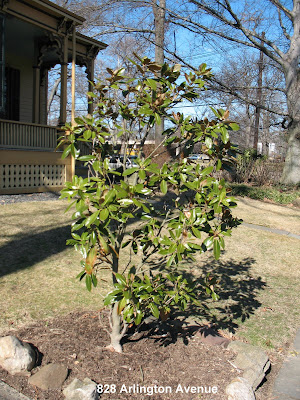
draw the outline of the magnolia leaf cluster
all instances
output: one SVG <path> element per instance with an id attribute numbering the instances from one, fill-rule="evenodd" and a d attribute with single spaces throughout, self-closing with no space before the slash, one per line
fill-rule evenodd
<path id="1" fill-rule="evenodd" d="M 76 126 L 66 125 L 66 133 L 59 144 L 64 146 L 63 157 L 71 155 L 88 167 L 90 175 L 86 178 L 75 176 L 71 182 L 67 182 L 61 196 L 72 202 L 68 208 L 73 208 L 72 238 L 67 242 L 83 253 L 82 269 L 77 278 L 84 279 L 88 290 L 97 285 L 102 269 L 110 269 L 114 288 L 105 299 L 105 305 L 116 305 L 124 323 L 139 324 L 148 313 L 162 319 L 168 316 L 172 307 L 185 308 L 190 301 L 197 303 L 196 287 L 181 276 L 177 269 L 182 260 L 195 260 L 195 255 L 211 250 L 217 260 L 225 246 L 224 238 L 231 235 L 232 229 L 239 223 L 232 215 L 231 210 L 236 204 L 234 198 L 228 195 L 224 179 L 219 179 L 220 172 L 232 158 L 232 147 L 230 141 L 230 132 L 238 129 L 238 125 L 229 119 L 228 111 L 214 109 L 214 119 L 196 119 L 177 111 L 188 102 L 195 103 L 212 73 L 203 63 L 196 72 L 182 73 L 179 65 L 157 65 L 147 58 L 138 58 L 133 63 L 137 73 L 128 77 L 124 69 L 109 70 L 107 79 L 96 84 L 89 96 L 95 107 L 93 116 L 76 118 Z M 155 160 L 154 152 L 147 157 L 143 157 L 143 147 L 155 124 L 160 124 L 163 119 L 165 128 L 162 141 L 158 148 L 177 149 L 178 156 L 160 166 Z M 195 146 L 201 146 L 202 153 L 209 157 L 209 164 L 205 166 L 188 159 Z M 122 143 L 123 168 L 115 169 L 111 167 L 110 159 L 117 153 L 115 143 Z M 135 140 L 141 148 L 133 166 L 127 166 L 130 141 Z M 212 277 L 203 280 L 202 288 L 217 300 Z M 121 254 L 126 251 L 136 256 L 134 265 L 121 265 Z M 160 265 L 170 272 L 155 272 L 151 266 L 152 259 L 159 259 Z M 83 148 L 88 150 L 88 154 L 82 154 Z"/>

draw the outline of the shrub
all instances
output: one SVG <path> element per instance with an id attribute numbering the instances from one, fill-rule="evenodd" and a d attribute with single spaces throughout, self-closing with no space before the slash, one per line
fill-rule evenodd
<path id="1" fill-rule="evenodd" d="M 121 340 L 129 325 L 139 325 L 149 315 L 165 320 L 174 306 L 184 310 L 190 301 L 198 304 L 194 286 L 179 274 L 177 267 L 185 259 L 194 260 L 194 255 L 212 249 L 215 258 L 219 258 L 221 251 L 225 247 L 224 239 L 239 222 L 232 217 L 231 210 L 236 204 L 233 198 L 227 196 L 225 181 L 214 177 L 214 173 L 222 169 L 222 163 L 231 147 L 229 140 L 229 131 L 239 129 L 236 124 L 228 120 L 228 112 L 214 109 L 215 119 L 194 120 L 180 112 L 174 112 L 174 106 L 187 101 L 193 102 L 197 97 L 212 73 L 203 65 L 195 72 L 180 76 L 180 66 L 157 65 L 147 58 L 139 58 L 134 64 L 137 72 L 136 76 L 126 76 L 123 69 L 109 70 L 107 79 L 96 84 L 89 96 L 94 100 L 96 109 L 93 117 L 76 118 L 77 126 L 66 125 L 67 134 L 60 140 L 65 146 L 63 157 L 70 155 L 88 164 L 90 176 L 85 179 L 75 176 L 72 182 L 67 182 L 61 196 L 73 202 L 68 208 L 74 207 L 72 230 L 72 238 L 67 242 L 82 252 L 82 271 L 78 274 L 78 279 L 85 279 L 87 290 L 97 285 L 103 269 L 109 269 L 112 275 L 113 287 L 104 300 L 104 304 L 110 307 L 111 347 L 117 351 L 121 351 Z M 164 117 L 166 128 L 159 148 L 173 144 L 180 146 L 180 157 L 159 167 L 150 154 L 146 158 L 142 157 L 143 145 L 155 123 L 159 125 Z M 210 165 L 203 169 L 188 159 L 196 143 L 200 143 L 203 150 L 210 158 Z M 116 152 L 112 143 L 116 139 L 121 142 L 124 159 L 123 169 L 119 172 L 110 168 L 109 157 Z M 132 167 L 126 168 L 126 162 L 129 139 L 134 137 L 139 138 L 141 145 L 140 154 Z M 208 277 L 203 282 L 203 289 L 215 299 L 214 280 Z M 169 270 L 156 273 L 150 262 L 160 257 L 160 264 Z M 79 143 L 86 143 L 90 148 L 90 155 L 80 155 Z M 131 261 L 126 265 L 121 265 L 123 251 L 129 251 Z M 156 196 L 160 196 L 164 205 L 160 208 L 153 200 Z"/>
<path id="2" fill-rule="evenodd" d="M 231 183 L 230 186 L 232 190 L 232 194 L 236 196 L 246 196 L 258 200 L 263 200 L 267 199 L 279 204 L 289 204 L 295 202 L 300 196 L 300 192 L 299 188 L 295 187 L 288 187 L 281 185 L 264 187 L 264 186 L 259 187 L 251 186 L 243 184 L 235 184 Z"/>
<path id="3" fill-rule="evenodd" d="M 274 183 L 279 183 L 282 172 L 283 167 L 281 163 L 275 162 L 268 160 L 267 156 L 258 155 L 253 149 L 249 149 L 240 154 L 237 157 L 236 162 L 231 170 L 231 180 L 237 183 L 249 183 L 261 186 Z"/>

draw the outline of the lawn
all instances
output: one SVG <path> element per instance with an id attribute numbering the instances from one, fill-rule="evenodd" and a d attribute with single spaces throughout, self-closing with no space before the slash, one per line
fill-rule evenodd
<path id="1" fill-rule="evenodd" d="M 270 201 L 274 203 L 281 204 L 291 204 L 300 199 L 300 188 L 298 184 L 297 186 L 291 185 L 286 186 L 284 185 L 260 186 L 255 186 L 247 184 L 243 184 L 231 183 L 229 185 L 231 189 L 234 196 L 246 196 L 253 199 L 265 201 L 264 200 Z"/>
<path id="2" fill-rule="evenodd" d="M 277 350 L 290 340 L 300 325 L 300 282 L 299 275 L 300 243 L 298 239 L 240 226 L 226 242 L 226 249 L 218 262 L 214 261 L 209 253 L 197 258 L 195 263 L 185 263 L 183 271 L 198 278 L 209 271 L 219 279 L 218 290 L 221 299 L 217 302 L 206 301 L 200 310 L 191 310 L 194 318 L 201 322 L 213 322 L 215 327 L 222 330 L 226 333 L 266 348 Z M 0 306 L 2 311 L 0 315 L 0 333 L 9 328 L 27 324 L 34 319 L 41 319 L 64 314 L 77 309 L 96 310 L 102 308 L 102 300 L 109 287 L 109 283 L 105 280 L 100 281 L 99 287 L 91 293 L 86 291 L 83 284 L 76 281 L 75 277 L 80 270 L 80 255 L 64 244 L 70 233 L 70 213 L 64 213 L 66 201 L 47 201 L 9 204 L 0 206 L 0 216 L 2 223 L 2 234 L 0 240 Z M 269 204 L 246 198 L 240 198 L 235 213 L 246 222 L 285 230 L 300 234 L 300 209 Z"/>

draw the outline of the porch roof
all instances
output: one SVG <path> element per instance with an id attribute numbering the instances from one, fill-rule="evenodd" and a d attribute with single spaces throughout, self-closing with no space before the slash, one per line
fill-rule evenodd
<path id="1" fill-rule="evenodd" d="M 56 34 L 66 34 L 72 25 L 80 26 L 86 19 L 48 0 L 6 0 L 4 2 L 3 11 L 31 24 Z M 88 37 L 77 32 L 76 35 L 77 41 L 83 45 L 97 47 L 99 50 L 104 49 L 108 46 L 100 41 Z"/>

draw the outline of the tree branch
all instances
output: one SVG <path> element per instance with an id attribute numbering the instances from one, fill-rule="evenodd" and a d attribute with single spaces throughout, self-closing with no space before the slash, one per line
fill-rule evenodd
<path id="1" fill-rule="evenodd" d="M 281 28 L 285 37 L 290 41 L 291 39 L 291 37 L 288 33 L 286 28 L 283 24 L 281 16 L 281 12 L 279 8 L 277 8 L 278 12 L 278 18 L 280 25 Z"/>
<path id="2" fill-rule="evenodd" d="M 215 11 L 199 2 L 196 0 L 191 0 L 192 3 L 196 5 L 201 9 L 207 12 L 225 25 L 229 25 L 233 29 L 241 31 L 248 40 L 248 41 L 240 39 L 234 36 L 221 31 L 218 31 L 212 28 L 194 21 L 189 18 L 185 18 L 169 9 L 167 10 L 170 17 L 176 19 L 169 22 L 183 27 L 195 33 L 199 33 L 199 30 L 202 30 L 206 33 L 210 33 L 227 40 L 253 48 L 257 48 L 261 50 L 270 58 L 279 64 L 283 66 L 283 59 L 285 55 L 275 44 L 254 31 L 249 30 L 243 26 L 241 22 L 231 9 L 226 8 L 227 11 L 230 12 L 236 22 L 234 23 Z M 272 48 L 274 52 L 270 51 L 264 44 Z M 178 19 L 183 22 L 179 24 Z M 199 29 L 195 30 L 195 28 Z"/>
<path id="3" fill-rule="evenodd" d="M 258 48 L 264 52 L 268 57 L 273 58 L 273 53 L 270 52 L 262 43 L 266 44 L 270 47 L 278 54 L 280 58 L 284 58 L 284 53 L 272 42 L 266 39 L 264 34 L 259 34 L 253 30 L 248 29 L 244 27 L 241 21 L 238 17 L 234 12 L 231 7 L 229 0 L 225 0 L 226 5 L 226 9 L 234 19 L 235 20 L 237 25 L 234 27 L 240 30 L 247 38 L 250 41 L 254 44 L 256 48 Z M 258 39 L 258 41 L 256 40 L 254 39 Z"/>
<path id="4" fill-rule="evenodd" d="M 257 101 L 250 100 L 237 92 L 230 87 L 225 84 L 217 79 L 218 78 L 213 77 L 211 82 L 215 82 L 219 86 L 218 90 L 220 90 L 228 94 L 230 94 L 234 96 L 242 101 L 247 104 L 250 104 L 254 106 L 274 114 L 286 117 L 290 116 L 289 115 L 289 114 L 278 111 L 275 110 L 265 106 L 265 105 L 255 102 Z"/>
<path id="5" fill-rule="evenodd" d="M 280 1 L 276 0 L 268 0 L 279 9 L 292 21 L 294 20 L 294 16 L 293 12 L 286 8 Z"/>
<path id="6" fill-rule="evenodd" d="M 96 33 L 93 35 L 88 35 L 92 38 L 96 38 L 100 36 L 108 34 L 125 33 L 149 33 L 153 34 L 154 32 L 153 30 L 132 28 L 131 27 L 121 26 L 114 26 L 116 25 L 112 26 L 112 29 Z"/>

